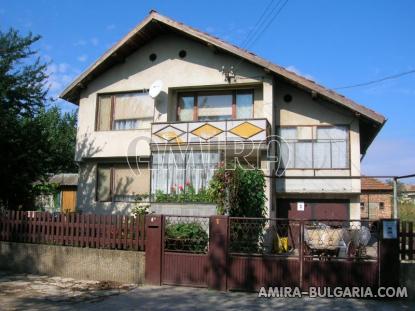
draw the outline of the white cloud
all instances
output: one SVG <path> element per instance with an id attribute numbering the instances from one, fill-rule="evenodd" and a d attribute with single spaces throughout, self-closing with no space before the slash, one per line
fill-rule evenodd
<path id="1" fill-rule="evenodd" d="M 313 80 L 315 80 L 313 76 L 305 73 L 302 73 L 299 69 L 292 65 L 290 65 L 285 68 L 285 69 L 294 73 L 307 79 L 315 81 Z"/>
<path id="2" fill-rule="evenodd" d="M 61 91 L 80 73 L 80 70 L 66 63 L 50 63 L 47 68 L 47 73 L 49 77 L 48 80 L 49 94 L 52 98 L 56 99 Z M 44 58 L 48 58 L 45 55 Z"/>
<path id="3" fill-rule="evenodd" d="M 87 41 L 86 41 L 82 39 L 80 40 L 79 40 L 73 44 L 75 45 L 73 46 L 83 46 L 87 45 Z"/>
<path id="4" fill-rule="evenodd" d="M 88 56 L 85 54 L 78 56 L 78 61 L 83 62 L 85 62 L 87 60 Z"/>
<path id="5" fill-rule="evenodd" d="M 91 44 L 94 46 L 98 46 L 99 42 L 99 39 L 95 37 L 94 37 L 90 39 Z"/>

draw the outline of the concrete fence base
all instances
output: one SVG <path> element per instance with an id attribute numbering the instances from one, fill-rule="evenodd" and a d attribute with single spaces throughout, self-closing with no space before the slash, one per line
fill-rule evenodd
<path id="1" fill-rule="evenodd" d="M 145 253 L 134 251 L 124 251 L 74 247 L 20 243 L 0 242 L 0 269 L 23 273 L 39 274 L 72 278 L 77 279 L 105 281 L 114 281 L 124 283 L 133 283 L 140 284 L 144 283 L 145 261 Z"/>

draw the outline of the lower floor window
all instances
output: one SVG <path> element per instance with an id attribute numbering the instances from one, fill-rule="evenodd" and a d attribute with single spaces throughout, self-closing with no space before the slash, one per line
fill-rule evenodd
<path id="1" fill-rule="evenodd" d="M 192 186 L 196 193 L 203 189 L 207 188 L 217 166 L 219 162 L 219 152 L 190 151 L 188 152 L 159 152 L 153 154 L 152 165 L 152 183 L 151 190 L 152 194 L 156 194 L 157 190 L 167 194 L 171 193 L 175 193 L 182 190 L 186 186 Z"/>
<path id="2" fill-rule="evenodd" d="M 145 196 L 149 194 L 150 190 L 150 175 L 147 164 L 142 163 L 137 165 L 135 164 L 130 167 L 128 164 L 100 164 L 97 168 L 97 177 L 96 200 L 102 202 L 114 201 L 123 202 L 136 202 L 139 196 Z"/>

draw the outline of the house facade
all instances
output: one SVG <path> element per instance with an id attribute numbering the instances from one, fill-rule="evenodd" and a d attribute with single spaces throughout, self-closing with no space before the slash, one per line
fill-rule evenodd
<path id="1" fill-rule="evenodd" d="M 384 123 L 385 117 L 315 83 L 246 51 L 152 11 L 148 17 L 109 50 L 62 92 L 61 98 L 79 105 L 77 144 L 75 157 L 80 166 L 77 203 L 79 211 L 99 213 L 129 213 L 138 198 L 150 201 L 159 194 L 167 195 L 179 192 L 188 185 L 196 194 L 205 191 L 216 167 L 223 162 L 238 162 L 247 167 L 260 168 L 266 177 L 266 190 L 268 213 L 269 217 L 290 217 L 307 219 L 316 217 L 360 219 L 360 160 Z M 152 86 L 158 88 L 156 95 L 148 93 Z"/>

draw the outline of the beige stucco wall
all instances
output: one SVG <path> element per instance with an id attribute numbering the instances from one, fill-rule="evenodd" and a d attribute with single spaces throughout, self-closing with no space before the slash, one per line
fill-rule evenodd
<path id="1" fill-rule="evenodd" d="M 251 87 L 255 89 L 254 100 L 254 118 L 266 118 L 273 127 L 273 134 L 278 125 L 350 125 L 350 170 L 287 170 L 284 175 L 298 176 L 298 179 L 267 179 L 267 204 L 271 215 L 276 211 L 271 209 L 278 194 L 322 194 L 335 196 L 345 194 L 352 200 L 360 191 L 360 179 L 328 179 L 323 176 L 360 176 L 360 151 L 358 119 L 350 112 L 334 104 L 312 99 L 310 94 L 282 81 L 275 81 L 261 68 L 226 54 L 218 52 L 202 44 L 176 35 L 167 34 L 154 39 L 127 58 L 124 62 L 113 67 L 88 84 L 81 94 L 79 113 L 79 122 L 76 160 L 81 161 L 86 158 L 124 158 L 128 156 L 150 156 L 150 130 L 104 131 L 95 131 L 95 121 L 97 94 L 148 89 L 155 80 L 161 79 L 164 85 L 161 93 L 155 101 L 154 122 L 174 122 L 176 118 L 177 91 L 206 88 L 213 89 L 230 87 L 220 71 L 222 67 L 237 66 L 237 79 L 232 87 Z M 106 213 L 128 213 L 133 205 L 126 203 L 95 203 L 95 164 L 90 162 L 81 164 L 81 177 L 78 195 L 78 208 L 89 212 Z M 267 176 L 273 173 L 275 164 L 261 155 L 261 167 Z M 286 104 L 283 100 L 284 94 L 291 94 L 293 98 L 292 102 Z M 178 54 L 183 49 L 187 51 L 186 59 L 179 59 Z M 148 59 L 151 53 L 157 53 L 157 60 L 152 62 Z M 310 180 L 300 178 L 313 175 L 322 177 Z M 355 214 L 357 203 L 351 203 L 351 213 Z"/>
<path id="2" fill-rule="evenodd" d="M 283 176 L 298 176 L 298 179 L 279 178 L 276 183 L 277 192 L 298 193 L 346 193 L 355 194 L 360 193 L 360 179 L 356 178 L 334 179 L 323 178 L 325 176 L 360 176 L 360 152 L 359 121 L 357 117 L 352 113 L 341 108 L 330 102 L 326 102 L 320 99 L 313 99 L 310 93 L 283 82 L 277 82 L 276 100 L 275 104 L 276 108 L 276 126 L 319 125 L 346 125 L 350 127 L 350 169 L 344 170 L 335 170 L 325 169 L 317 170 L 307 169 L 303 170 L 291 169 L 285 171 Z M 282 98 L 287 94 L 292 94 L 292 102 L 286 103 Z M 302 179 L 301 176 L 318 176 L 322 178 L 305 179 Z"/>
<path id="3" fill-rule="evenodd" d="M 125 62 L 115 66 L 92 81 L 82 93 L 79 108 L 79 124 L 76 160 L 80 161 L 84 157 L 119 157 L 141 155 L 147 157 L 150 153 L 149 144 L 150 130 L 105 131 L 101 132 L 94 131 L 97 94 L 102 93 L 148 89 L 155 80 L 161 79 L 164 85 L 161 93 L 155 101 L 154 122 L 163 122 L 174 120 L 176 99 L 174 95 L 174 89 L 181 89 L 223 87 L 229 87 L 220 71 L 223 65 L 227 68 L 240 64 L 237 68 L 237 81 L 232 83 L 239 86 L 254 85 L 256 89 L 255 96 L 254 114 L 256 118 L 265 117 L 272 123 L 272 79 L 263 69 L 246 62 L 240 63 L 239 59 L 222 53 L 218 53 L 204 45 L 179 36 L 167 34 L 156 38 L 124 60 Z M 187 57 L 181 60 L 177 54 L 183 49 L 187 51 Z M 148 59 L 151 53 L 157 53 L 157 60 L 152 62 Z"/>

